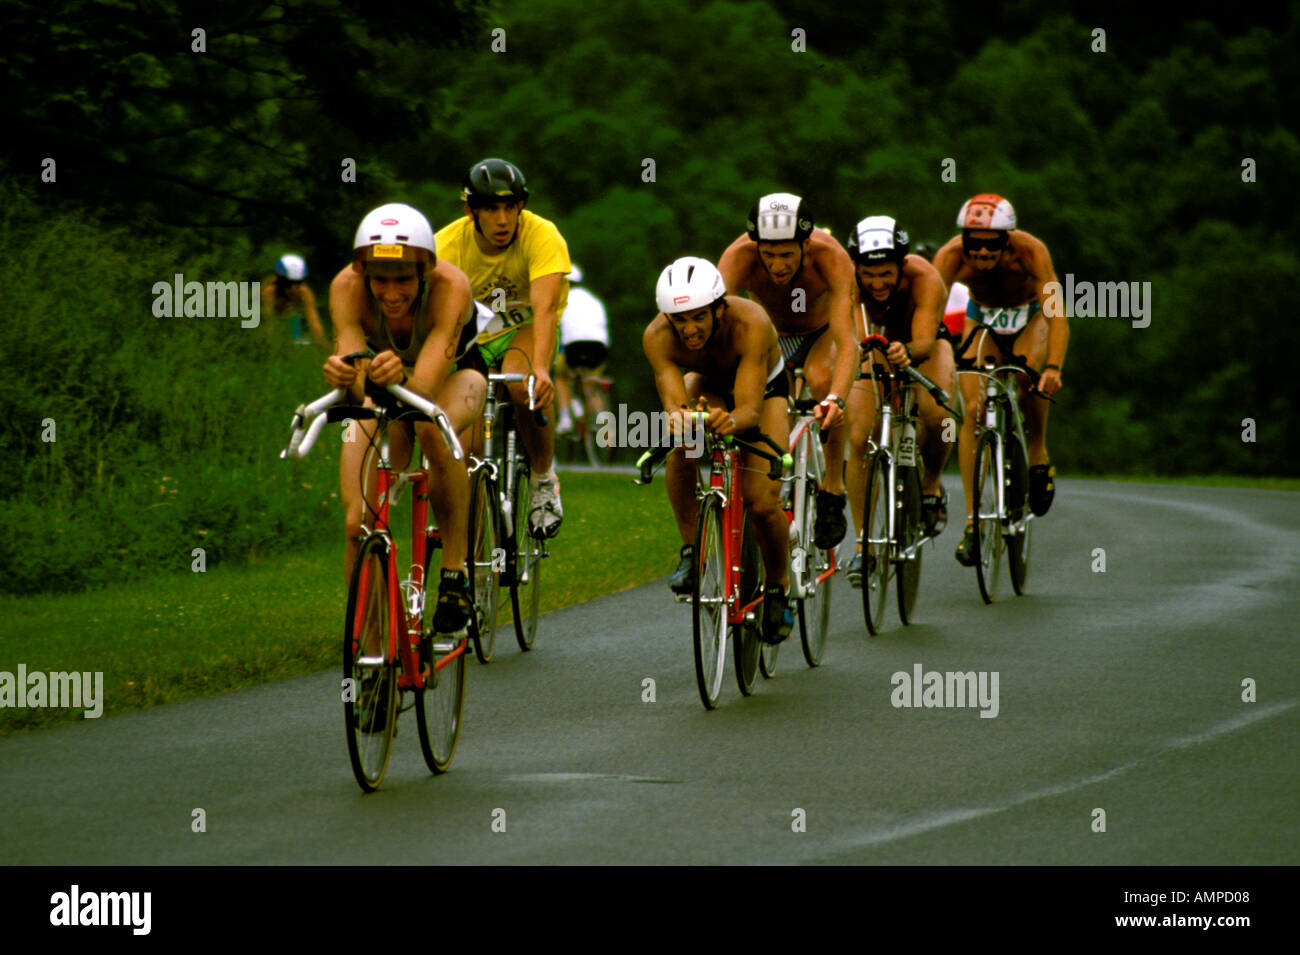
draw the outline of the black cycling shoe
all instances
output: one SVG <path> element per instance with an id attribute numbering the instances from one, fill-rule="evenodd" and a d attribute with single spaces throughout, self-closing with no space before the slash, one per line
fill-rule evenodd
<path id="1" fill-rule="evenodd" d="M 472 607 L 469 592 L 468 580 L 465 572 L 443 569 L 438 591 L 437 605 L 433 621 L 433 628 L 436 633 L 443 634 L 455 633 L 464 629 L 468 623 Z"/>
<path id="2" fill-rule="evenodd" d="M 955 557 L 960 564 L 967 567 L 973 567 L 976 563 L 978 558 L 976 550 L 975 532 L 973 523 L 968 522 L 961 540 L 955 552 Z"/>
<path id="3" fill-rule="evenodd" d="M 690 596 L 694 592 L 696 580 L 696 564 L 693 544 L 681 547 L 679 564 L 669 580 L 670 590 L 677 595 Z"/>
<path id="4" fill-rule="evenodd" d="M 924 495 L 921 500 L 922 512 L 925 529 L 925 537 L 936 537 L 945 529 L 948 517 L 947 509 L 948 501 L 948 492 L 943 488 L 941 495 Z"/>
<path id="5" fill-rule="evenodd" d="M 863 563 L 861 551 L 855 553 L 846 566 L 846 576 L 852 587 L 860 589 L 863 572 L 862 565 Z"/>
<path id="6" fill-rule="evenodd" d="M 788 638 L 794 626 L 794 610 L 783 587 L 779 585 L 769 585 L 764 591 L 762 627 L 760 633 L 762 640 L 769 644 L 779 644 Z"/>
<path id="7" fill-rule="evenodd" d="M 1031 509 L 1034 515 L 1038 517 L 1044 516 L 1049 510 L 1054 497 L 1054 485 L 1055 467 L 1049 463 L 1044 465 L 1036 465 L 1029 468 L 1029 500 Z"/>
<path id="8" fill-rule="evenodd" d="M 844 511 L 846 498 L 843 494 L 835 495 L 820 489 L 816 493 L 816 515 L 814 523 L 814 543 L 819 549 L 828 550 L 838 545 L 842 540 L 847 530 L 847 526 Z"/>

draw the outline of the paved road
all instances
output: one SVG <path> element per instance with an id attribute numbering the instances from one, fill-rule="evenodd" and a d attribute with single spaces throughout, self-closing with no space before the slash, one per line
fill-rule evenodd
<path id="1" fill-rule="evenodd" d="M 506 634 L 492 666 L 472 664 L 464 730 L 451 773 L 435 779 L 424 768 L 412 717 L 404 717 L 384 789 L 365 797 L 351 780 L 333 672 L 147 711 L 0 740 L 0 862 L 49 864 L 472 863 L 973 863 L 1220 864 L 1300 862 L 1299 679 L 1300 494 L 1063 480 L 1052 514 L 1037 523 L 1029 595 L 982 605 L 972 572 L 953 562 L 954 527 L 926 554 L 917 624 L 901 628 L 891 604 L 888 632 L 870 640 L 863 629 L 859 593 L 837 581 L 830 644 L 824 666 L 809 671 L 794 643 L 785 645 L 778 678 L 742 700 L 729 673 L 720 710 L 704 713 L 694 685 L 688 607 L 672 604 L 661 581 L 544 617 L 535 653 L 520 655 Z M 891 674 L 925 670 L 998 673 L 998 716 L 982 719 L 974 708 L 894 708 Z M 206 810 L 207 832 L 191 832 L 193 809 Z M 1256 680 L 1257 703 L 1242 702 L 1242 680 Z M 656 703 L 642 702 L 644 679 L 655 680 Z M 1094 548 L 1105 549 L 1106 572 L 1093 572 Z M 1095 809 L 1105 810 L 1106 832 L 1091 831 Z"/>

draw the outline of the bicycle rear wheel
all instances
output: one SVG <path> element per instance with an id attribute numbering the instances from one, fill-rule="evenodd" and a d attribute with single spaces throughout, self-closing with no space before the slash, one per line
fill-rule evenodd
<path id="1" fill-rule="evenodd" d="M 432 772 L 440 774 L 446 771 L 455 752 L 462 718 L 468 644 L 464 635 L 454 636 L 436 634 L 433 630 L 434 603 L 428 599 L 430 581 L 437 581 L 440 563 L 438 538 L 430 536 L 427 540 L 424 578 L 426 591 L 420 650 L 420 666 L 425 672 L 423 688 L 415 693 L 415 704 L 422 754 Z"/>
<path id="2" fill-rule="evenodd" d="M 998 507 L 998 486 L 1002 478 L 997 466 L 997 450 L 998 436 L 995 431 L 985 430 L 978 441 L 975 458 L 975 499 L 977 511 L 974 518 L 975 541 L 977 557 L 976 566 L 977 581 L 983 601 L 990 604 L 996 597 L 1004 542 L 1002 534 L 1001 517 Z"/>
<path id="3" fill-rule="evenodd" d="M 383 535 L 373 534 L 361 543 L 349 588 L 343 647 L 343 664 L 345 728 L 351 765 L 356 779 L 364 792 L 375 791 L 386 772 L 397 718 L 398 672 L 396 661 L 389 655 L 392 646 L 388 562 L 390 542 Z"/>
<path id="4" fill-rule="evenodd" d="M 1017 533 L 1009 535 L 1006 540 L 1009 574 L 1015 595 L 1024 594 L 1029 566 L 1030 531 L 1033 521 L 1028 515 L 1028 465 L 1025 450 L 1016 433 L 1007 437 L 1006 471 L 1006 490 L 1007 508 L 1012 521 L 1018 523 L 1023 521 L 1023 529 Z"/>
<path id="5" fill-rule="evenodd" d="M 898 467 L 896 519 L 895 517 L 897 550 L 900 555 L 918 541 L 922 535 L 920 471 L 916 466 Z M 897 591 L 899 618 L 905 626 L 913 619 L 921 572 L 922 552 L 919 548 L 911 559 L 900 560 L 897 572 Z"/>
<path id="6" fill-rule="evenodd" d="M 513 562 L 510 575 L 510 592 L 516 639 L 522 651 L 530 650 L 535 639 L 540 605 L 540 570 L 545 555 L 545 543 L 533 537 L 529 531 L 528 520 L 530 469 L 525 463 L 517 470 L 514 497 L 514 545 L 510 558 Z"/>
<path id="7" fill-rule="evenodd" d="M 862 547 L 862 588 L 864 615 L 869 633 L 874 636 L 881 631 L 888 591 L 888 585 L 892 567 L 890 556 L 888 483 L 891 463 L 887 451 L 882 448 L 873 453 L 869 467 Z"/>
<path id="8" fill-rule="evenodd" d="M 816 512 L 816 484 L 810 480 L 807 487 L 801 536 L 799 543 L 803 553 L 804 567 L 803 577 L 809 587 L 814 588 L 811 595 L 799 600 L 798 615 L 803 653 L 807 666 L 817 667 L 823 658 L 828 634 L 831 591 L 831 586 L 834 579 L 834 550 L 817 548 L 813 540 Z"/>
<path id="9" fill-rule="evenodd" d="M 472 609 L 470 631 L 476 656 L 483 665 L 491 662 L 494 653 L 500 593 L 499 580 L 504 552 L 500 547 L 499 536 L 498 495 L 495 481 L 487 470 L 483 469 L 473 476 L 471 484 L 468 539 L 473 571 L 470 575 Z"/>
<path id="10" fill-rule="evenodd" d="M 760 666 L 763 645 L 758 632 L 761 625 L 762 603 L 753 611 L 756 623 L 743 622 L 734 625 L 732 634 L 734 647 L 736 676 L 741 694 L 747 696 L 753 693 Z M 764 568 L 756 534 L 747 516 L 742 533 L 740 602 L 742 606 L 758 598 L 763 593 L 764 577 Z"/>
<path id="11" fill-rule="evenodd" d="M 692 601 L 695 665 L 699 692 L 705 709 L 715 709 L 719 697 L 725 661 L 728 621 L 725 587 L 726 575 L 721 506 L 716 497 L 707 497 L 700 505 L 695 544 L 696 578 Z"/>

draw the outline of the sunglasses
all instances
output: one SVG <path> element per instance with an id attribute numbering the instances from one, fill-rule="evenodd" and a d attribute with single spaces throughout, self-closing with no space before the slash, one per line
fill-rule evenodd
<path id="1" fill-rule="evenodd" d="M 981 239 L 968 236 L 962 238 L 963 249 L 968 252 L 974 252 L 982 250 L 998 251 L 1004 248 L 1008 242 L 1005 234 L 999 237 Z"/>

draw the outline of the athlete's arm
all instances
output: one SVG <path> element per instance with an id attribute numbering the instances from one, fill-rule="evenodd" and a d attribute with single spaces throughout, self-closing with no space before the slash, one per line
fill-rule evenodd
<path id="1" fill-rule="evenodd" d="M 1036 284 L 1040 310 L 1046 315 L 1049 325 L 1048 334 L 1047 365 L 1040 378 L 1038 387 L 1044 394 L 1051 395 L 1062 389 L 1062 370 L 1067 350 L 1069 337 L 1068 320 L 1063 309 L 1059 315 L 1051 315 L 1047 309 L 1047 302 L 1050 296 L 1046 289 L 1047 284 L 1058 282 L 1048 249 L 1041 241 L 1035 240 L 1031 258 L 1031 266 Z"/>
<path id="2" fill-rule="evenodd" d="M 368 349 L 361 319 L 364 300 L 364 277 L 349 264 L 335 276 L 330 285 L 330 308 L 334 323 L 336 337 L 334 353 L 327 359 L 323 369 L 326 381 L 332 387 L 350 387 L 353 402 L 361 403 L 363 392 L 361 385 L 362 378 L 356 367 L 343 362 L 342 356 Z"/>
<path id="3" fill-rule="evenodd" d="M 534 395 L 536 408 L 546 408 L 554 397 L 554 390 L 550 375 L 550 370 L 553 359 L 559 316 L 558 306 L 567 278 L 565 273 L 558 272 L 530 279 L 530 299 L 533 312 L 533 368 L 536 379 Z"/>
<path id="4" fill-rule="evenodd" d="M 676 432 L 681 433 L 681 413 L 687 404 L 687 391 L 683 375 L 676 363 L 672 361 L 670 353 L 672 338 L 675 334 L 667 325 L 667 320 L 661 314 L 647 327 L 642 340 L 643 350 L 654 372 L 656 388 L 670 421 L 677 424 Z"/>
<path id="5" fill-rule="evenodd" d="M 913 280 L 912 289 L 913 311 L 911 321 L 911 362 L 920 365 L 932 354 L 947 298 L 944 282 L 933 269 L 922 268 Z"/>
<path id="6" fill-rule="evenodd" d="M 471 292 L 467 277 L 460 269 L 445 260 L 439 260 L 430 281 L 429 311 L 428 316 L 429 333 L 418 354 L 415 365 L 406 384 L 412 390 L 432 400 L 451 370 L 461 332 L 466 321 L 474 321 L 474 315 L 470 304 Z"/>
<path id="7" fill-rule="evenodd" d="M 846 398 L 858 372 L 858 346 L 854 333 L 854 310 L 858 302 L 858 293 L 854 265 L 848 254 L 836 240 L 829 237 L 834 249 L 822 256 L 822 271 L 830 288 L 829 316 L 831 333 L 837 349 L 836 360 L 831 382 L 831 393 L 841 398 Z M 843 413 L 835 404 L 818 406 L 827 409 L 820 425 L 824 430 L 835 425 Z"/>
<path id="8" fill-rule="evenodd" d="M 735 322 L 736 334 L 735 339 L 739 357 L 733 388 L 734 411 L 728 413 L 720 411 L 711 416 L 708 426 L 712 431 L 722 435 L 741 432 L 757 427 L 760 423 L 767 368 L 768 340 L 765 328 L 759 322 L 739 320 Z"/>

